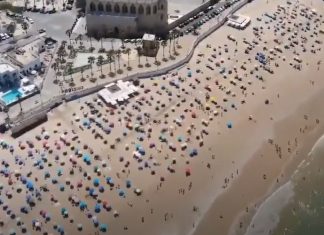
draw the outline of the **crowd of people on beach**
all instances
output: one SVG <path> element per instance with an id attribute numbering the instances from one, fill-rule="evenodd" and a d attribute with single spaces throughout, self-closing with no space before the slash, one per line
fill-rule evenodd
<path id="1" fill-rule="evenodd" d="M 183 196 L 190 193 L 196 186 L 192 180 L 196 171 L 193 163 L 197 158 L 204 162 L 204 169 L 213 172 L 213 160 L 217 158 L 208 139 L 215 135 L 221 135 L 223 131 L 235 128 L 235 123 L 227 119 L 227 113 L 239 111 L 251 96 L 256 96 L 255 91 L 249 88 L 254 85 L 262 90 L 266 89 L 268 79 L 275 79 L 277 69 L 285 63 L 297 70 L 303 71 L 309 64 L 303 60 L 303 53 L 321 53 L 323 33 L 319 31 L 324 22 L 323 16 L 308 7 L 299 4 L 291 5 L 287 4 L 278 6 L 271 15 L 269 12 L 257 18 L 251 27 L 253 37 L 240 39 L 234 35 L 222 45 L 208 44 L 200 47 L 193 60 L 186 66 L 166 75 L 139 82 L 140 91 L 128 100 L 114 107 L 108 106 L 96 95 L 66 104 L 52 111 L 48 122 L 15 140 L 7 138 L 1 139 L 0 196 L 0 232 L 4 234 L 35 233 L 49 234 L 55 232 L 59 234 L 92 233 L 107 233 L 114 220 L 123 220 L 123 215 L 119 209 L 126 204 L 130 209 L 140 200 L 150 203 L 146 189 L 159 192 L 167 184 L 169 175 L 180 174 L 185 178 L 186 185 L 178 185 L 177 193 Z M 224 176 L 224 190 L 240 171 L 236 169 L 230 176 Z M 167 211 L 160 220 L 165 222 L 174 219 L 172 211 Z M 138 212 L 139 218 L 133 218 L 144 224 L 148 218 Z M 124 220 L 121 227 L 125 232 L 132 229 Z M 275 144 L 276 153 L 281 157 L 282 148 Z M 252 114 L 245 118 L 251 121 L 258 121 Z M 210 127 L 215 123 L 223 127 L 216 130 Z M 199 212 L 199 205 L 193 205 L 193 212 Z M 271 105 L 272 100 L 266 99 L 263 104 Z M 154 208 L 150 208 L 150 215 L 156 214 Z M 154 186 L 149 189 L 144 182 Z M 245 58 L 238 61 L 238 56 Z"/>

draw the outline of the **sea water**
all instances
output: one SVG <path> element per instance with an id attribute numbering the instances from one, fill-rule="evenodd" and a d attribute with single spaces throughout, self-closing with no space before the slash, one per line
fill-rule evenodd
<path id="1" fill-rule="evenodd" d="M 292 176 L 290 180 L 265 200 L 259 208 L 252 220 L 246 234 L 247 235 L 320 235 L 324 234 L 324 137 L 322 136 L 316 143 L 308 155 Z"/>

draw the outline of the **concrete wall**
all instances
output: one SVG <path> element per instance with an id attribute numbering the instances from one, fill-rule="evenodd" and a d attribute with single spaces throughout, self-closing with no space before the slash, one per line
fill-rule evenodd
<path id="1" fill-rule="evenodd" d="M 16 137 L 33 128 L 37 126 L 38 124 L 43 122 L 47 120 L 47 111 L 43 111 L 43 112 L 38 113 L 28 119 L 26 119 L 19 123 L 19 125 L 12 126 L 11 131 L 13 137 Z"/>

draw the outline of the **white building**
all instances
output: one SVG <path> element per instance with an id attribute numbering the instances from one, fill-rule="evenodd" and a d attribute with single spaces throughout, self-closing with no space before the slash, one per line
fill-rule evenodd
<path id="1" fill-rule="evenodd" d="M 34 70 L 38 70 L 41 68 L 42 64 L 41 62 L 39 53 L 40 49 L 40 44 L 41 40 L 38 40 L 19 48 L 12 52 L 8 54 L 8 60 L 13 64 L 19 67 L 20 68 L 19 72 L 25 75 L 32 74 L 30 73 Z"/>
<path id="2" fill-rule="evenodd" d="M 126 37 L 141 36 L 146 32 L 160 35 L 166 33 L 168 28 L 168 4 L 167 0 L 86 0 L 86 21 L 87 33 L 90 35 L 99 37 L 106 36 L 114 36 L 124 38 Z"/>
<path id="3" fill-rule="evenodd" d="M 10 87 L 14 85 L 15 84 L 19 84 L 20 79 L 19 68 L 9 63 L 5 60 L 4 59 L 0 59 L 0 87 Z"/>

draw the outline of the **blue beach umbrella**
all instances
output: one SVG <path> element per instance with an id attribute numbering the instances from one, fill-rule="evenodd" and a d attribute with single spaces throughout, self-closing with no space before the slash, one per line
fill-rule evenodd
<path id="1" fill-rule="evenodd" d="M 102 186 L 99 186 L 99 192 L 103 193 L 105 190 L 106 189 Z"/>
<path id="2" fill-rule="evenodd" d="M 80 201 L 79 207 L 82 211 L 83 210 L 87 208 L 87 206 L 86 202 L 82 201 Z"/>
<path id="3" fill-rule="evenodd" d="M 126 187 L 129 188 L 133 185 L 132 184 L 130 180 L 126 180 Z"/>
<path id="4" fill-rule="evenodd" d="M 233 127 L 232 122 L 227 122 L 227 127 L 230 129 Z"/>
<path id="5" fill-rule="evenodd" d="M 95 210 L 94 208 L 95 213 L 100 213 L 101 211 L 101 206 L 98 202 L 95 206 Z"/>
<path id="6" fill-rule="evenodd" d="M 34 190 L 34 186 L 32 182 L 28 180 L 26 184 L 27 190 L 28 188 L 31 192 L 32 191 Z"/>
<path id="7" fill-rule="evenodd" d="M 60 185 L 59 188 L 62 193 L 65 189 L 64 185 Z"/>
<path id="8" fill-rule="evenodd" d="M 125 197 L 126 196 L 124 191 L 123 190 L 119 190 L 118 195 L 121 197 Z"/>
<path id="9" fill-rule="evenodd" d="M 100 183 L 100 180 L 97 178 L 96 177 L 93 181 L 93 185 L 96 187 L 98 187 Z"/>
<path id="10" fill-rule="evenodd" d="M 100 224 L 99 228 L 100 232 L 107 232 L 108 229 L 108 225 L 104 224 Z"/>

